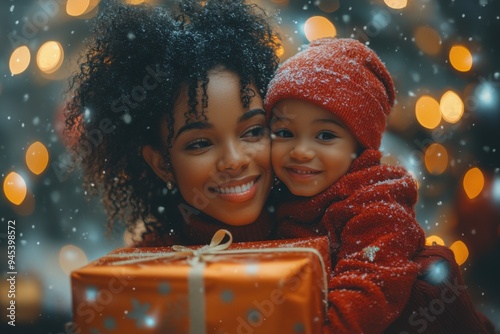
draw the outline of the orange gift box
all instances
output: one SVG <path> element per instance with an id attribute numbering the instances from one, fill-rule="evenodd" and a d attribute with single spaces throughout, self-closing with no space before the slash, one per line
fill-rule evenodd
<path id="1" fill-rule="evenodd" d="M 219 230 L 209 246 L 197 247 L 184 247 L 120 248 L 71 273 L 73 308 L 73 322 L 71 326 L 74 333 L 237 333 L 319 333 L 326 316 L 327 275 L 330 271 L 329 246 L 327 237 L 258 242 L 232 243 L 220 244 L 227 230 Z"/>

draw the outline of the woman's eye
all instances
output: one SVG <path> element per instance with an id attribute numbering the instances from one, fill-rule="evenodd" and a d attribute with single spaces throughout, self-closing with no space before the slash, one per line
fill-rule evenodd
<path id="1" fill-rule="evenodd" d="M 291 138 L 293 137 L 293 133 L 289 130 L 285 129 L 279 129 L 275 131 L 274 130 L 273 134 L 275 137 L 286 138 Z"/>
<path id="2" fill-rule="evenodd" d="M 266 128 L 260 125 L 258 125 L 252 127 L 245 132 L 242 137 L 245 138 L 260 138 L 265 135 L 266 129 Z"/>
<path id="3" fill-rule="evenodd" d="M 185 149 L 191 151 L 203 149 L 209 147 L 211 144 L 209 140 L 205 139 L 197 139 L 190 142 L 185 145 Z"/>
<path id="4" fill-rule="evenodd" d="M 316 138 L 323 141 L 328 141 L 337 138 L 337 137 L 334 133 L 327 131 L 323 131 L 319 133 Z"/>

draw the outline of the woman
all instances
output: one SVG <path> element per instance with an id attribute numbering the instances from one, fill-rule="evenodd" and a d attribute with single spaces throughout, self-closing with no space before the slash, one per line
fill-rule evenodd
<path id="1" fill-rule="evenodd" d="M 163 9 L 146 6 L 129 6 L 116 4 L 104 10 L 97 21 L 83 61 L 70 86 L 73 96 L 67 106 L 67 129 L 78 132 L 80 139 L 72 147 L 83 169 L 85 189 L 92 194 L 102 193 L 110 230 L 116 220 L 124 221 L 128 231 L 132 233 L 146 224 L 142 240 L 134 239 L 135 246 L 208 243 L 215 230 L 223 227 L 231 231 L 236 241 L 260 240 L 269 238 L 272 228 L 268 212 L 264 210 L 271 183 L 270 146 L 262 100 L 269 81 L 278 64 L 276 50 L 279 45 L 265 13 L 256 6 L 228 0 L 224 1 L 183 1 L 174 15 Z M 84 138 L 92 135 L 105 124 L 99 145 L 93 147 L 85 144 Z"/>

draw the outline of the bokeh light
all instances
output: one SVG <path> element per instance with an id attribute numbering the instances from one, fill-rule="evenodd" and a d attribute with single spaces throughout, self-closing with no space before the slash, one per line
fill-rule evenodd
<path id="1" fill-rule="evenodd" d="M 459 240 L 456 240 L 449 248 L 453 251 L 455 259 L 458 265 L 462 265 L 467 259 L 469 255 L 469 251 L 467 247 L 463 241 Z"/>
<path id="2" fill-rule="evenodd" d="M 337 35 L 337 31 L 335 27 L 331 21 L 326 18 L 322 16 L 313 16 L 306 21 L 304 25 L 304 32 L 306 37 L 310 42 L 317 39 L 325 37 L 334 37 Z"/>
<path id="3" fill-rule="evenodd" d="M 486 81 L 478 85 L 474 91 L 474 95 L 475 101 L 480 110 L 486 111 L 487 110 L 492 114 L 496 113 L 498 109 L 498 104 L 499 96 L 497 89 L 495 89 L 495 83 Z"/>
<path id="4" fill-rule="evenodd" d="M 41 174 L 47 166 L 49 161 L 49 154 L 47 149 L 41 142 L 37 141 L 30 145 L 26 152 L 25 160 L 27 165 L 31 172 L 37 175 Z"/>
<path id="5" fill-rule="evenodd" d="M 68 0 L 66 4 L 66 11 L 68 15 L 73 16 L 79 16 L 84 14 L 87 10 L 90 4 L 90 0 Z"/>
<path id="6" fill-rule="evenodd" d="M 427 167 L 428 172 L 434 175 L 438 175 L 443 173 L 446 169 L 448 165 L 448 154 L 446 148 L 442 145 L 438 143 L 433 143 L 426 149 L 424 158 L 426 169 Z"/>
<path id="7" fill-rule="evenodd" d="M 476 197 L 480 194 L 483 189 L 484 185 L 484 176 L 480 169 L 475 167 L 468 170 L 465 175 L 463 181 L 463 187 L 468 197 L 472 199 Z"/>
<path id="8" fill-rule="evenodd" d="M 282 44 L 276 51 L 276 55 L 279 57 L 282 57 L 284 55 L 285 51 L 284 47 L 283 46 Z"/>
<path id="9" fill-rule="evenodd" d="M 437 127 L 441 121 L 441 116 L 440 107 L 438 101 L 431 97 L 432 96 L 424 95 L 417 100 L 415 108 L 415 113 L 417 120 L 419 124 L 428 129 L 433 129 Z"/>
<path id="10" fill-rule="evenodd" d="M 454 123 L 458 122 L 461 118 L 464 112 L 464 104 L 462 100 L 458 95 L 458 94 L 451 90 L 449 90 L 443 94 L 440 100 L 440 110 L 442 117 L 446 122 L 450 123 Z"/>
<path id="11" fill-rule="evenodd" d="M 87 264 L 88 260 L 86 255 L 83 250 L 76 246 L 69 244 L 71 245 L 66 245 L 62 247 L 59 253 L 59 264 L 62 270 L 68 275 L 74 270 L 79 268 Z"/>
<path id="12" fill-rule="evenodd" d="M 19 311 L 16 315 L 16 325 L 21 325 L 35 321 L 39 317 L 42 310 L 42 297 L 43 299 L 42 284 L 37 274 L 30 271 L 17 276 L 15 283 L 16 288 L 15 291 L 15 306 Z M 9 301 L 6 297 L 9 295 L 10 286 L 6 284 L 0 284 L 0 292 L 2 297 L 0 297 L 0 306 L 5 309 L 11 305 L 8 305 Z M 33 330 L 31 331 L 18 331 L 23 333 L 27 332 L 31 333 L 36 332 Z M 2 334 L 10 331 L 3 331 Z"/>
<path id="13" fill-rule="evenodd" d="M 384 0 L 385 4 L 389 7 L 393 9 L 402 9 L 406 7 L 407 5 L 407 0 Z"/>
<path id="14" fill-rule="evenodd" d="M 279 37 L 277 35 L 273 35 L 273 41 L 276 42 L 280 43 L 280 46 L 279 47 L 276 51 L 276 55 L 279 57 L 282 57 L 284 55 L 285 51 L 283 43 L 281 43 L 280 42 Z"/>
<path id="15" fill-rule="evenodd" d="M 21 73 L 25 71 L 28 67 L 31 59 L 31 55 L 30 51 L 27 46 L 21 46 L 16 48 L 11 55 L 9 62 L 9 68 L 12 75 L 16 75 Z"/>
<path id="16" fill-rule="evenodd" d="M 434 262 L 429 265 L 428 270 L 426 274 L 426 281 L 434 285 L 442 284 L 443 282 L 449 278 L 450 270 L 450 266 L 448 262 L 443 260 L 439 260 Z"/>
<path id="17" fill-rule="evenodd" d="M 441 50 L 441 38 L 438 32 L 436 32 L 433 28 L 426 26 L 418 26 L 415 30 L 414 34 L 415 38 L 415 42 L 418 47 L 425 53 L 433 56 L 438 54 Z"/>
<path id="18" fill-rule="evenodd" d="M 442 238 L 436 235 L 431 235 L 426 238 L 426 245 L 432 246 L 434 244 L 440 245 L 444 246 L 445 244 Z"/>
<path id="19" fill-rule="evenodd" d="M 8 200 L 13 204 L 18 205 L 22 203 L 26 196 L 27 190 L 26 184 L 22 176 L 15 172 L 11 172 L 4 178 L 3 189 L 4 193 Z"/>
<path id="20" fill-rule="evenodd" d="M 81 16 L 88 13 L 94 9 L 99 3 L 99 0 L 68 0 L 66 4 L 66 11 L 68 15 L 75 17 Z"/>
<path id="21" fill-rule="evenodd" d="M 498 204 L 496 205 L 500 204 L 500 177 L 498 176 L 496 177 L 495 177 L 492 184 L 492 188 L 491 193 L 492 191 L 492 196 L 494 203 Z"/>
<path id="22" fill-rule="evenodd" d="M 467 47 L 460 45 L 454 45 L 450 50 L 449 55 L 449 59 L 452 66 L 457 70 L 461 72 L 466 72 L 472 68 L 473 62 L 472 54 Z"/>
<path id="23" fill-rule="evenodd" d="M 38 51 L 36 59 L 37 64 L 41 71 L 48 74 L 53 73 L 59 69 L 63 62 L 64 58 L 64 51 L 60 43 L 56 41 L 48 41 L 42 45 Z"/>
<path id="24" fill-rule="evenodd" d="M 383 162 L 405 167 L 416 180 L 419 194 L 415 209 L 417 221 L 426 232 L 426 244 L 438 244 L 451 247 L 465 274 L 464 281 L 476 305 L 500 329 L 500 271 L 496 270 L 500 254 L 500 158 L 497 136 L 500 113 L 500 72 L 497 62 L 500 46 L 495 36 L 500 27 L 496 1 L 454 1 L 446 4 L 433 1 L 415 2 L 403 0 L 361 2 L 332 0 L 296 1 L 284 0 L 248 0 L 262 7 L 276 19 L 275 25 L 284 45 L 275 52 L 282 62 L 295 54 L 311 39 L 327 36 L 355 38 L 373 49 L 387 67 L 394 79 L 397 101 L 388 118 Z M 79 140 L 89 140 L 79 136 L 76 127 L 64 132 L 65 105 L 74 92 L 67 90 L 69 75 L 77 69 L 77 61 L 90 34 L 95 14 L 108 8 L 108 2 L 95 0 L 11 0 L 1 13 L 4 31 L 3 56 L 4 76 L 0 83 L 0 125 L 3 196 L 0 207 L 4 219 L 16 219 L 16 236 L 19 294 L 16 299 L 19 332 L 59 333 L 64 330 L 64 323 L 71 321 L 71 289 L 67 274 L 73 269 L 86 264 L 88 259 L 99 258 L 111 250 L 133 242 L 130 238 L 123 240 L 126 228 L 118 223 L 106 240 L 106 215 L 98 199 L 89 205 L 79 170 L 70 170 L 71 162 L 68 149 Z M 431 268 L 433 282 L 442 283 L 450 278 L 447 264 L 439 261 Z M 174 9 L 172 0 L 116 0 L 122 4 L 151 4 Z M 131 91 L 126 89 L 121 97 L 127 108 L 135 108 L 137 101 L 129 100 Z M 39 283 L 22 284 L 26 277 L 39 278 Z M 38 301 L 38 309 L 26 306 L 25 301 Z M 319 24 L 305 22 L 312 17 L 321 17 Z M 135 79 L 140 86 L 144 77 L 140 73 Z M 310 28 L 316 36 L 306 36 L 306 28 Z M 142 66 L 145 74 L 150 74 L 145 62 Z M 138 25 L 148 29 L 147 21 Z M 29 314 L 29 323 L 21 321 Z M 126 32 L 122 40 L 130 41 Z"/>

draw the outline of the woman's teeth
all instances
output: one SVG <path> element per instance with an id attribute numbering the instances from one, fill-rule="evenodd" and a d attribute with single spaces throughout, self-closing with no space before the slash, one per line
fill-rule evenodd
<path id="1" fill-rule="evenodd" d="M 223 194 L 229 194 L 240 193 L 248 191 L 254 184 L 254 181 L 251 181 L 247 183 L 240 186 L 230 187 L 218 188 L 217 191 Z"/>

